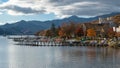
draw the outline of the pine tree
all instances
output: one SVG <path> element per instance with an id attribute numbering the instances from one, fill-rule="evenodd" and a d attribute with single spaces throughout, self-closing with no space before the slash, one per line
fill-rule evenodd
<path id="1" fill-rule="evenodd" d="M 50 31 L 51 29 L 52 37 L 54 37 L 56 36 L 56 31 L 55 24 L 53 22 L 51 25 Z"/>

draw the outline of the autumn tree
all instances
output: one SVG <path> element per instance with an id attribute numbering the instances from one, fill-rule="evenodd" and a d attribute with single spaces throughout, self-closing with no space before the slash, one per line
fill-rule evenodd
<path id="1" fill-rule="evenodd" d="M 62 23 L 61 27 L 59 28 L 58 35 L 63 38 L 67 37 L 67 29 L 68 25 L 66 23 Z"/>
<path id="2" fill-rule="evenodd" d="M 118 37 L 120 37 L 120 32 L 116 32 L 118 33 L 114 34 Z"/>
<path id="3" fill-rule="evenodd" d="M 39 31 L 35 33 L 35 36 L 40 36 L 40 33 L 42 32 Z"/>
<path id="4" fill-rule="evenodd" d="M 120 15 L 119 14 L 113 17 L 113 21 L 117 24 L 119 24 L 120 22 Z"/>
<path id="5" fill-rule="evenodd" d="M 45 30 L 44 36 L 51 37 L 52 35 L 52 34 L 51 30 Z"/>
<path id="6" fill-rule="evenodd" d="M 85 35 L 84 34 L 83 29 L 79 27 L 77 27 L 75 31 L 75 35 L 78 37 Z"/>
<path id="7" fill-rule="evenodd" d="M 91 28 L 87 30 L 87 35 L 88 37 L 92 37 L 96 36 L 96 31 L 92 28 Z"/>
<path id="8" fill-rule="evenodd" d="M 68 23 L 70 24 L 64 23 L 63 23 L 61 27 L 60 33 L 63 32 L 65 33 L 63 35 L 67 38 L 69 38 L 74 37 L 75 29 L 75 24 L 73 23 Z"/>
<path id="9" fill-rule="evenodd" d="M 44 30 L 40 31 L 39 31 L 34 34 L 37 36 L 44 36 L 45 32 Z"/>
<path id="10" fill-rule="evenodd" d="M 109 28 L 108 31 L 108 37 L 112 38 L 113 37 L 115 36 L 115 30 L 114 32 L 113 28 Z"/>
<path id="11" fill-rule="evenodd" d="M 66 32 L 62 29 L 60 29 L 58 33 L 58 34 L 61 38 L 65 38 L 66 36 Z"/>

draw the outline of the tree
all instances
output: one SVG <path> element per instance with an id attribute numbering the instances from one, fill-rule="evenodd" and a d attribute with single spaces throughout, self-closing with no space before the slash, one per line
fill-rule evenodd
<path id="1" fill-rule="evenodd" d="M 61 25 L 61 27 L 59 31 L 59 36 L 64 38 L 68 37 L 69 32 L 68 28 L 69 28 L 68 24 L 64 23 Z"/>
<path id="2" fill-rule="evenodd" d="M 64 23 L 63 23 L 61 27 L 60 33 L 63 32 L 64 32 L 64 36 L 67 38 L 69 38 L 74 37 L 75 29 L 75 24 L 73 23 L 68 24 Z"/>
<path id="3" fill-rule="evenodd" d="M 78 38 L 79 37 L 84 35 L 83 29 L 79 27 L 77 29 L 76 27 L 75 34 Z"/>
<path id="4" fill-rule="evenodd" d="M 46 29 L 45 34 L 44 36 L 51 37 L 52 35 L 52 34 L 51 30 L 47 30 Z"/>
<path id="5" fill-rule="evenodd" d="M 39 31 L 35 33 L 35 36 L 40 36 L 40 33 L 42 32 Z"/>
<path id="6" fill-rule="evenodd" d="M 68 27 L 70 37 L 74 37 L 75 35 L 76 24 L 72 22 L 69 24 L 69 29 Z"/>
<path id="7" fill-rule="evenodd" d="M 55 24 L 53 22 L 50 29 L 51 33 L 51 36 L 54 37 L 57 35 L 56 32 Z"/>
<path id="8" fill-rule="evenodd" d="M 65 38 L 66 36 L 66 34 L 64 30 L 62 29 L 60 29 L 58 34 L 60 34 L 58 35 L 62 38 Z"/>
<path id="9" fill-rule="evenodd" d="M 108 31 L 108 37 L 112 38 L 113 37 L 115 36 L 115 31 L 113 31 L 113 28 L 109 28 Z"/>
<path id="10" fill-rule="evenodd" d="M 91 28 L 87 30 L 87 35 L 88 37 L 92 37 L 96 36 L 96 33 L 94 29 L 92 28 Z"/>
<path id="11" fill-rule="evenodd" d="M 116 35 L 118 37 L 120 37 L 120 32 L 117 32 Z"/>

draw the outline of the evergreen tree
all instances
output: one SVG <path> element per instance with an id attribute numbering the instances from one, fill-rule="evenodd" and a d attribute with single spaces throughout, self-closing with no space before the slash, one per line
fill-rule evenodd
<path id="1" fill-rule="evenodd" d="M 53 22 L 51 25 L 50 31 L 51 29 L 52 37 L 54 37 L 56 36 L 56 31 L 55 24 Z"/>

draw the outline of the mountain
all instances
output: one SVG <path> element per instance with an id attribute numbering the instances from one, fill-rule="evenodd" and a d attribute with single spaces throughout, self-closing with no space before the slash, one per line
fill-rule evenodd
<path id="1" fill-rule="evenodd" d="M 73 16 L 62 19 L 58 19 L 49 21 L 26 21 L 22 20 L 11 24 L 6 23 L 8 24 L 2 25 L 0 27 L 0 35 L 5 34 L 3 33 L 15 35 L 20 34 L 34 34 L 38 31 L 50 28 L 52 23 L 54 23 L 56 26 L 57 27 L 61 25 L 63 23 L 68 23 L 72 22 L 77 23 L 84 23 L 94 21 L 99 19 L 99 17 L 103 18 L 112 17 L 110 16 L 120 15 L 120 13 L 118 12 L 115 13 L 107 14 L 99 16 L 88 18 L 81 18 L 77 16 Z"/>
<path id="2" fill-rule="evenodd" d="M 5 34 L 7 31 L 7 35 L 8 33 L 11 34 L 32 34 L 40 30 L 46 29 L 47 26 L 48 27 L 49 26 L 48 23 L 46 23 L 39 21 L 25 21 L 24 20 L 11 24 L 7 24 L 0 26 L 0 28 L 4 29 Z M 46 27 L 45 27 L 45 26 L 46 26 Z"/>
<path id="3" fill-rule="evenodd" d="M 4 35 L 2 34 L 4 34 L 4 30 L 0 28 L 0 34 Z"/>

